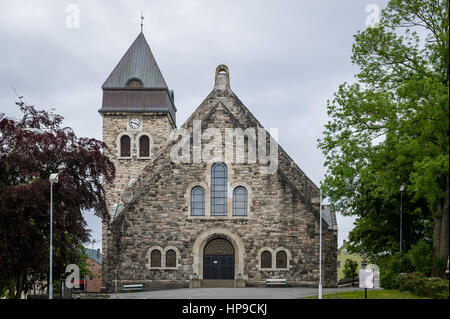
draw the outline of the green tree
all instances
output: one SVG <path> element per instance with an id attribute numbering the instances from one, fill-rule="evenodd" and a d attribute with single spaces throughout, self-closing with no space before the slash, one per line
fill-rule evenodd
<path id="1" fill-rule="evenodd" d="M 424 239 L 420 239 L 412 248 L 408 253 L 409 258 L 416 271 L 420 272 L 427 276 L 429 276 L 431 272 L 431 265 L 432 267 L 431 259 L 432 247 L 430 243 Z"/>
<path id="2" fill-rule="evenodd" d="M 370 249 L 374 255 L 393 251 L 398 232 L 398 222 L 392 223 L 399 216 L 400 188 L 404 184 L 403 200 L 406 219 L 409 223 L 404 232 L 409 235 L 414 234 L 414 225 L 419 225 L 419 236 L 425 237 L 432 228 L 434 275 L 445 276 L 442 260 L 447 261 L 449 250 L 449 91 L 449 39 L 448 0 L 391 0 L 381 14 L 380 23 L 356 34 L 353 49 L 352 62 L 360 67 L 355 83 L 341 85 L 328 106 L 328 115 L 332 118 L 325 127 L 323 138 L 318 142 L 326 158 L 327 173 L 322 186 L 334 205 L 345 215 L 358 215 L 357 227 L 350 236 L 353 248 Z M 363 241 L 364 234 L 371 234 L 378 247 Z M 410 248 L 417 239 L 410 236 L 408 244 Z"/>
<path id="3" fill-rule="evenodd" d="M 354 280 L 358 275 L 357 271 L 358 265 L 359 264 L 355 261 L 351 259 L 347 258 L 345 261 L 343 272 L 345 278 L 352 278 L 352 285 L 353 287 Z"/>

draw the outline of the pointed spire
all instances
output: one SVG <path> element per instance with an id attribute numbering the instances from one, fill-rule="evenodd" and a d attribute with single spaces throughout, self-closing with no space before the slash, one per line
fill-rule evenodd
<path id="1" fill-rule="evenodd" d="M 161 88 L 166 89 L 168 88 L 164 78 L 157 64 L 143 33 L 141 32 L 104 83 L 101 88 L 125 88 L 130 80 L 135 79 L 139 79 L 143 84 L 143 88 Z"/>

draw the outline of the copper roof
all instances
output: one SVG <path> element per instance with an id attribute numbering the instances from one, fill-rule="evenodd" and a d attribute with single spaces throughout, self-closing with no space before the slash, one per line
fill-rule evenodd
<path id="1" fill-rule="evenodd" d="M 114 88 L 121 88 L 125 87 L 130 79 L 137 79 L 141 80 L 144 88 L 161 88 L 168 89 L 167 85 L 156 62 L 154 57 L 142 31 L 138 36 L 112 72 L 102 86 L 103 89 Z"/>
<path id="2" fill-rule="evenodd" d="M 149 46 L 142 32 L 141 32 L 114 69 L 102 86 L 103 92 L 103 98 L 102 107 L 99 111 L 100 113 L 111 112 L 160 112 L 169 113 L 175 125 L 176 122 L 175 114 L 176 110 L 173 99 L 174 99 L 173 91 L 169 90 L 157 64 Z M 128 87 L 129 80 L 138 79 L 142 82 L 142 87 Z"/>

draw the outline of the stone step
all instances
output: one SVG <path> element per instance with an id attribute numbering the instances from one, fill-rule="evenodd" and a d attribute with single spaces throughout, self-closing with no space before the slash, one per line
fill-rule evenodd
<path id="1" fill-rule="evenodd" d="M 234 286 L 234 280 L 202 280 L 201 288 L 215 288 L 219 287 L 224 288 L 233 288 Z"/>

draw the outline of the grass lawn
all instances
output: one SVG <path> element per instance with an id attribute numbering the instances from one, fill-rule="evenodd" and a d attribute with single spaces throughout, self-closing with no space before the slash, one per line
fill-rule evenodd
<path id="1" fill-rule="evenodd" d="M 431 299 L 424 297 L 418 296 L 411 293 L 397 290 L 368 290 L 367 295 L 367 299 Z M 323 294 L 323 299 L 364 299 L 365 295 L 364 290 L 362 289 L 357 291 L 350 291 L 337 293 L 327 294 Z M 317 295 L 316 296 L 304 298 L 307 299 L 318 299 Z"/>

